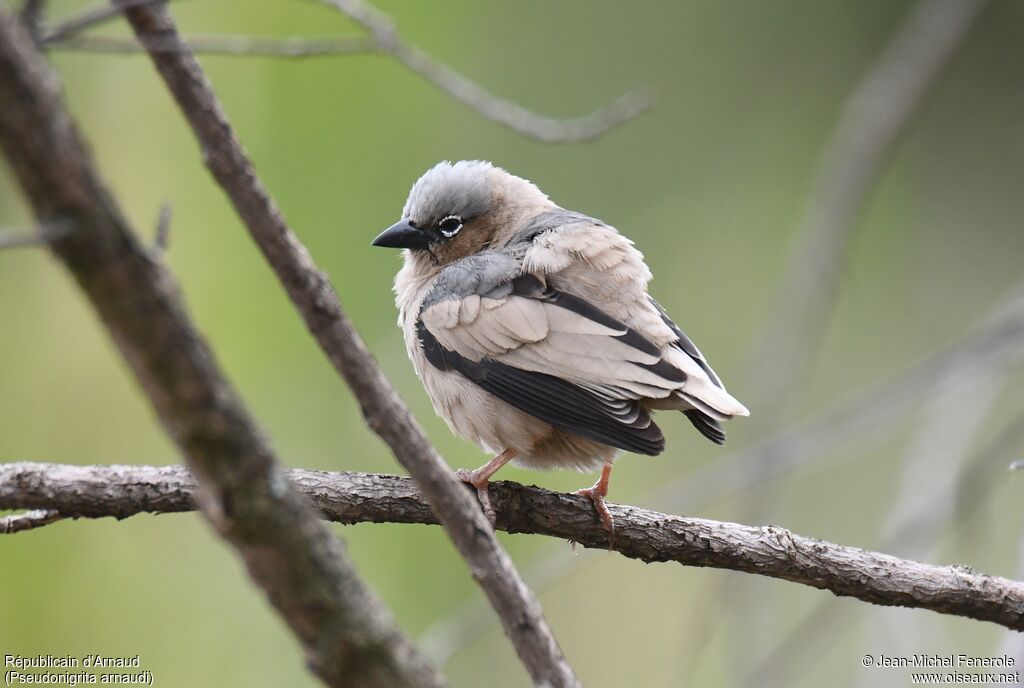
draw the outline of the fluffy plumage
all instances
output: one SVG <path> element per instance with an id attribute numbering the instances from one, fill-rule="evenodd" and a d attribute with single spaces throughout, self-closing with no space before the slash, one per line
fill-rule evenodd
<path id="1" fill-rule="evenodd" d="M 664 439 L 651 414 L 656 409 L 681 410 L 705 437 L 720 444 L 726 440 L 720 422 L 749 412 L 729 394 L 700 351 L 646 292 L 651 273 L 633 243 L 612 227 L 596 219 L 558 207 L 533 184 L 485 162 L 438 163 L 415 183 L 405 206 L 402 221 L 376 239 L 378 245 L 408 247 L 394 286 L 407 350 L 435 408 L 455 433 L 496 454 L 530 467 L 591 469 L 610 465 L 619 449 L 655 456 L 664 449 Z"/>

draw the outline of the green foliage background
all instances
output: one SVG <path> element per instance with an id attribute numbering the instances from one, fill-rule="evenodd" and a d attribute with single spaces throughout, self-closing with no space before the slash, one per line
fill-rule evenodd
<path id="1" fill-rule="evenodd" d="M 641 84 L 657 92 L 654 110 L 593 143 L 545 146 L 487 121 L 384 56 L 357 56 L 306 60 L 206 57 L 203 61 L 234 125 L 292 226 L 331 278 L 369 345 L 448 460 L 455 466 L 476 466 L 486 457 L 452 436 L 434 414 L 404 355 L 390 289 L 398 254 L 369 247 L 373 235 L 397 218 L 410 184 L 438 159 L 484 158 L 535 181 L 561 205 L 603 218 L 634 238 L 654 270 L 653 293 L 700 345 L 739 399 L 758 372 L 746 369 L 753 343 L 769 317 L 817 163 L 844 99 L 911 5 L 904 1 L 666 2 L 424 2 L 382 1 L 406 39 L 499 94 L 547 115 L 578 116 Z M 889 376 L 963 334 L 1024 276 L 1024 89 L 1024 4 L 993 1 L 888 163 L 864 213 L 841 293 L 799 406 L 805 413 L 848 391 Z M 306 332 L 225 200 L 202 168 L 195 142 L 146 58 L 53 52 L 72 109 L 114 192 L 142 234 L 150 234 L 161 202 L 174 206 L 168 264 L 178 276 L 193 314 L 283 458 L 292 466 L 390 472 L 399 470 L 387 450 L 364 426 L 354 403 Z M 533 536 L 501 537 L 527 573 L 538 556 L 568 559 L 568 574 L 538 586 L 550 623 L 587 686 L 743 685 L 764 655 L 825 598 L 835 612 L 752 685 L 907 685 L 903 672 L 860 668 L 863 653 L 995 653 L 1004 636 L 996 626 L 913 611 L 880 609 L 783 582 L 664 564 L 647 566 L 606 553 L 580 553 Z M 239 562 L 195 514 L 70 522 L 0 539 L 0 654 L 139 654 L 162 686 L 313 686 L 295 642 L 246 577 Z M 41 250 L 0 252 L 0 460 L 164 464 L 179 461 L 134 381 L 68 276 Z M 917 410 L 888 422 L 895 432 L 863 435 L 823 455 L 803 472 L 761 488 L 780 501 L 772 521 L 803 534 L 868 548 L 879 547 L 901 483 L 907 438 L 921 420 Z M 417 635 L 479 591 L 439 528 L 365 525 L 335 529 L 408 632 Z M 1016 576 L 1024 484 L 1004 471 L 1023 446 L 985 468 L 994 481 L 981 516 L 958 520 L 932 552 L 935 563 L 965 563 L 992 574 Z M 355 35 L 358 28 L 314 2 L 218 2 L 173 3 L 182 28 L 193 34 Z M 664 421 L 670 449 L 657 459 L 627 455 L 617 464 L 612 499 L 650 507 L 652 492 L 729 452 L 706 443 L 681 419 Z M 487 623 L 445 668 L 455 686 L 522 686 L 528 678 L 489 614 Z M 0 172 L 0 226 L 28 226 L 32 221 L 6 168 Z M 1024 408 L 1018 367 L 977 447 Z M 566 490 L 589 484 L 592 476 L 511 471 L 501 477 Z M 706 503 L 696 515 L 738 520 L 748 494 L 740 493 Z M 706 602 L 726 581 L 742 586 L 744 604 Z M 911 617 L 918 631 L 900 644 L 884 630 Z M 733 448 L 754 439 L 738 421 L 729 426 Z M 64 15 L 85 3 L 54 0 L 51 15 Z M 752 632 L 755 607 L 769 613 Z M 928 491 L 930 476 L 909 476 Z M 125 35 L 116 21 L 104 33 Z"/>

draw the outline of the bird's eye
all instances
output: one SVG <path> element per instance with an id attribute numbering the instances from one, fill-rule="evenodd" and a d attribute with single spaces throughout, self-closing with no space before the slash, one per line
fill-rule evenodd
<path id="1" fill-rule="evenodd" d="M 462 219 L 458 216 L 454 215 L 449 215 L 441 220 L 438 224 L 438 227 L 441 232 L 446 238 L 450 238 L 454 236 L 459 232 L 463 225 Z"/>

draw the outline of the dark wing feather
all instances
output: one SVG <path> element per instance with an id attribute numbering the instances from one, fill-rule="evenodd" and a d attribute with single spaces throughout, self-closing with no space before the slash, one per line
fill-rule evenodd
<path id="1" fill-rule="evenodd" d="M 669 316 L 665 310 L 653 297 L 649 297 L 650 302 L 658 311 L 663 321 L 671 330 L 676 337 L 675 347 L 676 346 L 698 363 L 715 385 L 722 388 L 723 386 L 720 380 L 697 347 Z M 723 427 L 719 421 L 698 410 L 694 409 L 683 412 L 694 426 L 703 436 L 719 445 L 724 445 L 726 440 L 726 434 Z"/>
<path id="2" fill-rule="evenodd" d="M 703 355 L 692 341 L 668 315 L 664 308 L 652 297 L 648 297 L 650 302 L 659 313 L 663 321 L 670 329 L 676 337 L 675 346 L 681 350 L 697 362 L 715 385 L 724 389 L 720 379 L 707 362 Z"/>
<path id="3" fill-rule="evenodd" d="M 417 321 L 418 336 L 428 362 L 438 369 L 457 371 L 476 384 L 511 405 L 562 430 L 621 449 L 647 455 L 657 455 L 663 451 L 665 444 L 660 428 L 652 421 L 648 412 L 640 407 L 636 401 L 614 400 L 592 392 L 562 379 L 539 372 L 524 370 L 485 358 L 475 362 L 443 347 L 421 321 Z M 632 418 L 632 422 L 624 422 L 624 418 Z"/>
<path id="4" fill-rule="evenodd" d="M 697 430 L 705 437 L 715 443 L 720 445 L 724 445 L 726 440 L 726 434 L 720 422 L 695 409 L 684 411 L 684 413 Z"/>

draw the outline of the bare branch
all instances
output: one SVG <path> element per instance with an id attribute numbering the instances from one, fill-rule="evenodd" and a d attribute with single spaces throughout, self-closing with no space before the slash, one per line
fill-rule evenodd
<path id="1" fill-rule="evenodd" d="M 180 51 L 150 54 L 154 63 L 189 122 L 201 146 L 203 160 L 230 200 L 322 349 L 351 388 L 370 427 L 387 442 L 398 460 L 414 477 L 487 596 L 536 685 L 571 686 L 579 685 L 545 620 L 537 598 L 520 577 L 506 552 L 498 543 L 476 500 L 467 492 L 431 444 L 392 386 L 385 378 L 342 309 L 338 298 L 325 275 L 318 270 L 307 250 L 292 233 L 233 132 L 219 102 L 197 62 L 184 45 Z M 128 9 L 126 15 L 139 37 L 180 41 L 173 20 L 164 7 Z"/>
<path id="2" fill-rule="evenodd" d="M 142 52 L 176 52 L 188 48 L 193 53 L 241 57 L 258 56 L 282 58 L 303 58 L 374 53 L 389 54 L 456 100 L 489 119 L 530 137 L 547 142 L 574 142 L 592 140 L 639 115 L 653 104 L 653 93 L 647 88 L 625 94 L 613 103 L 579 118 L 563 119 L 543 116 L 510 101 L 495 96 L 479 85 L 400 39 L 390 18 L 360 0 L 320 0 L 353 19 L 370 31 L 370 37 L 309 38 L 305 37 L 267 38 L 240 36 L 199 36 L 165 42 L 158 37 L 140 37 L 139 42 L 113 37 L 77 35 L 84 30 L 110 19 L 129 7 L 150 5 L 160 0 L 119 0 L 119 4 L 103 5 L 88 10 L 43 33 L 40 41 L 47 49 L 109 54 L 134 54 Z"/>
<path id="3" fill-rule="evenodd" d="M 56 510 L 48 509 L 34 509 L 23 513 L 0 517 L 0 534 L 11 534 L 39 528 L 66 518 Z"/>
<path id="4" fill-rule="evenodd" d="M 43 32 L 40 37 L 40 44 L 46 45 L 66 40 L 77 34 L 110 20 L 121 14 L 126 7 L 142 6 L 170 0 L 123 0 L 120 4 L 104 2 L 92 7 L 87 8 L 79 13 L 64 20 L 55 26 Z"/>
<path id="5" fill-rule="evenodd" d="M 362 0 L 319 0 L 341 12 L 367 29 L 374 38 L 377 48 L 382 52 L 387 53 L 455 99 L 487 118 L 521 133 L 545 142 L 573 142 L 591 140 L 634 118 L 649 108 L 653 101 L 653 94 L 647 89 L 627 93 L 614 102 L 583 117 L 572 119 L 559 119 L 539 115 L 515 103 L 495 96 L 479 85 L 431 57 L 423 51 L 403 41 L 390 18 Z"/>
<path id="6" fill-rule="evenodd" d="M 610 104 L 579 118 L 563 119 L 543 116 L 510 101 L 500 98 L 417 48 L 401 41 L 390 18 L 360 0 L 320 0 L 326 4 L 345 14 L 370 31 L 370 37 L 309 38 L 296 36 L 278 39 L 237 36 L 200 36 L 164 42 L 158 37 L 140 37 L 138 42 L 114 37 L 80 36 L 81 32 L 113 17 L 130 7 L 150 5 L 162 0 L 119 0 L 118 3 L 91 8 L 43 33 L 40 41 L 47 49 L 109 54 L 133 54 L 141 52 L 176 52 L 188 48 L 193 53 L 241 57 L 258 56 L 282 58 L 303 58 L 374 53 L 390 55 L 452 97 L 487 118 L 523 134 L 545 142 L 574 142 L 591 140 L 636 117 L 653 105 L 653 93 L 648 89 L 640 89 L 626 94 Z"/>
<path id="7" fill-rule="evenodd" d="M 109 54 L 135 54 L 141 52 L 176 52 L 188 48 L 194 53 L 228 56 L 259 56 L 283 58 L 303 58 L 374 53 L 389 54 L 455 99 L 487 118 L 533 138 L 547 142 L 569 142 L 591 140 L 636 117 L 651 106 L 654 97 L 647 88 L 627 93 L 611 104 L 579 118 L 565 119 L 542 116 L 510 101 L 500 98 L 416 48 L 400 40 L 389 18 L 359 0 L 322 0 L 327 4 L 351 17 L 370 31 L 370 37 L 310 38 L 299 36 L 275 39 L 240 36 L 197 36 L 163 42 L 157 37 L 147 37 L 134 41 L 114 37 L 78 36 L 81 31 L 116 15 L 126 6 L 103 6 L 91 9 L 44 33 L 41 40 L 47 49 Z M 156 0 L 134 0 L 131 5 L 150 5 Z"/>
<path id="8" fill-rule="evenodd" d="M 19 22 L 0 5 L 0 141 L 0 145 L 40 224 L 60 219 L 71 221 L 76 230 L 50 243 L 52 251 L 76 279 L 139 380 L 167 432 L 176 443 L 203 488 L 195 495 L 207 519 L 242 554 L 251 575 L 302 643 L 309 665 L 323 681 L 333 686 L 374 685 L 421 687 L 441 685 L 440 677 L 401 632 L 372 590 L 362 582 L 342 547 L 284 475 L 269 444 L 222 373 L 210 350 L 189 318 L 174 278 L 160 261 L 152 261 L 100 177 L 93 160 L 61 100 L 59 81 Z"/>
<path id="9" fill-rule="evenodd" d="M 764 427 L 773 427 L 786 410 L 783 401 L 793 397 L 813 356 L 824 322 L 844 274 L 843 262 L 866 197 L 905 128 L 963 42 L 986 0 L 919 0 L 846 101 L 833 134 L 822 155 L 821 164 L 791 258 L 786 281 L 780 290 L 776 317 L 769 322 L 753 360 L 754 385 L 751 389 L 751 403 Z"/>
<path id="10" fill-rule="evenodd" d="M 375 43 L 370 39 L 363 37 L 322 38 L 290 37 L 275 39 L 241 36 L 193 36 L 183 39 L 184 44 L 193 52 L 213 55 L 245 57 L 262 56 L 280 58 L 301 58 L 378 53 Z M 152 38 L 146 40 L 144 46 L 137 40 L 98 36 L 76 36 L 46 44 L 46 49 L 106 54 L 139 54 L 147 52 L 174 52 L 182 49 L 182 41 L 163 42 Z"/>
<path id="11" fill-rule="evenodd" d="M 25 0 L 20 13 L 20 17 L 27 30 L 34 40 L 38 41 L 41 28 L 46 12 L 46 0 Z"/>
<path id="12" fill-rule="evenodd" d="M 1024 630 L 1024 583 L 978 573 L 965 566 L 934 566 L 800 536 L 775 526 L 758 527 L 669 515 L 629 506 L 608 505 L 616 518 L 615 552 L 646 562 L 674 561 L 686 565 L 728 569 L 791 581 L 880 605 L 913 607 L 995 623 L 1017 630 Z M 0 508 L 49 508 L 77 517 L 127 516 L 139 513 L 165 513 L 191 510 L 195 484 L 185 468 L 177 466 L 75 466 L 26 462 L 0 465 Z M 349 472 L 327 472 L 293 469 L 286 474 L 327 518 L 340 523 L 375 522 L 436 524 L 438 520 L 411 479 L 397 476 Z M 501 481 L 491 484 L 500 529 L 512 533 L 532 533 L 573 540 L 586 547 L 608 549 L 607 535 L 586 497 Z"/>

